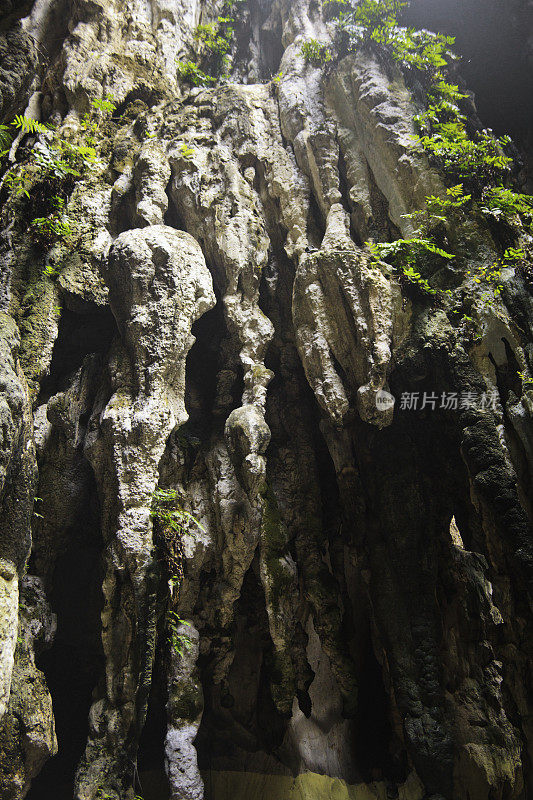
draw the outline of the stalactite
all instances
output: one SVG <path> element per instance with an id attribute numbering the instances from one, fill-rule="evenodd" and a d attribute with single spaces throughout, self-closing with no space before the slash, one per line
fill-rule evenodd
<path id="1" fill-rule="evenodd" d="M 427 202 L 467 202 L 435 160 L 414 143 L 425 91 L 420 73 L 402 67 L 383 46 L 346 47 L 336 21 L 336 0 L 77 0 L 40 2 L 0 7 L 0 132 L 10 144 L 1 160 L 0 468 L 0 797 L 40 800 L 54 793 L 77 800 L 191 800 L 397 797 L 406 800 L 520 800 L 533 791 L 530 665 L 533 551 L 531 545 L 532 384 L 531 218 L 519 230 L 489 211 L 451 220 L 441 215 L 420 266 L 384 260 L 382 245 L 414 239 Z M 153 504 L 161 492 L 178 499 L 182 523 L 160 533 Z M 473 100 L 463 92 L 464 123 L 470 132 L 480 129 Z M 77 682 L 63 661 L 71 640 L 74 664 L 85 664 Z M 506 184 L 527 188 L 527 176 L 514 164 Z M 172 575 L 170 553 L 180 554 Z M 33 127 L 15 114 L 40 120 Z"/>

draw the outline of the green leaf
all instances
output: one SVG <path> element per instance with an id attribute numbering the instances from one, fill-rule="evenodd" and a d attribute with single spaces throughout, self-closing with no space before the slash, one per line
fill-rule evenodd
<path id="1" fill-rule="evenodd" d="M 321 43 L 315 39 L 309 39 L 302 44 L 300 51 L 305 61 L 315 67 L 319 67 L 332 60 L 332 54 L 329 48 L 326 44 Z"/>
<path id="2" fill-rule="evenodd" d="M 215 78 L 203 72 L 197 65 L 190 61 L 178 61 L 177 64 L 179 80 L 194 86 L 208 86 L 217 82 Z"/>
<path id="3" fill-rule="evenodd" d="M 45 133 L 52 129 L 52 126 L 38 122 L 38 121 L 28 117 L 17 115 L 12 122 L 11 125 L 19 129 L 24 133 Z"/>

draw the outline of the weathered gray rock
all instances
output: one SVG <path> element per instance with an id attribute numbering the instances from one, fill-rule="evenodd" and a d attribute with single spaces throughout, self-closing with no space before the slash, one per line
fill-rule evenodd
<path id="1" fill-rule="evenodd" d="M 260 411 L 256 407 L 249 405 L 235 410 L 231 413 L 226 422 L 225 432 L 226 440 L 235 468 L 243 486 L 253 498 L 263 488 L 266 472 L 266 463 L 263 457 L 270 440 L 270 431 Z"/>
<path id="2" fill-rule="evenodd" d="M 15 323 L 8 315 L 2 314 L 0 319 L 2 336 L 0 341 L 2 348 L 2 364 L 3 368 L 1 401 L 2 439 L 0 449 L 0 487 L 3 491 L 20 434 L 22 411 L 24 404 L 24 390 L 18 377 L 16 359 L 20 342 L 20 337 Z"/>
<path id="3" fill-rule="evenodd" d="M 78 0 L 64 9 L 65 25 L 44 83 L 31 63 L 23 77 L 24 39 L 9 65 L 22 102 L 33 78 L 32 109 L 56 120 L 63 140 L 83 145 L 92 108 L 97 158 L 67 194 L 72 238 L 38 252 L 21 214 L 25 200 L 6 209 L 2 283 L 12 316 L 0 319 L 0 612 L 0 705 L 6 707 L 0 777 L 6 799 L 22 797 L 43 761 L 55 751 L 51 701 L 33 655 L 32 637 L 49 641 L 53 625 L 38 579 L 58 606 L 59 631 L 70 589 L 53 591 L 64 562 L 82 565 L 87 542 L 103 563 L 102 606 L 95 609 L 93 642 L 101 632 L 103 657 L 86 683 L 78 717 L 90 722 L 82 761 L 68 767 L 76 800 L 132 800 L 140 791 L 136 767 L 156 781 L 164 755 L 172 800 L 202 800 L 205 794 L 235 798 L 390 798 L 446 800 L 520 800 L 533 789 L 533 739 L 530 648 L 533 601 L 531 530 L 532 443 L 530 434 L 533 312 L 526 267 L 504 272 L 502 293 L 488 304 L 467 271 L 491 266 L 501 254 L 497 233 L 473 218 L 445 232 L 461 258 L 428 278 L 452 291 L 433 306 L 409 291 L 402 274 L 370 259 L 364 244 L 413 234 L 412 213 L 445 187 L 439 173 L 412 147 L 418 88 L 374 48 L 317 67 L 306 62 L 301 47 L 310 38 L 335 48 L 331 10 L 309 0 L 237 3 L 232 75 L 204 88 L 177 81 L 176 60 L 192 60 L 207 26 L 229 9 L 209 0 Z M 34 437 L 39 461 L 38 515 L 33 520 L 32 572 L 17 645 L 18 582 L 28 563 L 35 472 Z M 24 28 L 41 42 L 50 34 L 54 4 L 43 0 Z M 69 704 L 71 687 L 51 682 L 58 711 Z M 150 511 L 157 487 L 169 500 L 157 521 Z M 484 409 L 463 400 L 484 393 L 495 399 Z M 414 410 L 404 400 L 412 395 L 438 399 Z M 117 107 L 109 116 L 92 103 L 108 96 Z M 54 675 L 61 648 L 45 663 Z M 455 392 L 456 408 L 438 402 Z M 27 383 L 36 409 L 31 417 Z"/>
<path id="4" fill-rule="evenodd" d="M 35 450 L 32 439 L 32 421 L 29 407 L 27 386 L 18 361 L 20 338 L 16 325 L 8 315 L 0 313 L 0 509 L 2 519 L 0 549 L 0 558 L 2 566 L 0 577 L 0 588 L 2 600 L 2 622 L 0 632 L 0 719 L 5 712 L 9 698 L 14 655 L 17 636 L 16 625 L 19 593 L 17 580 L 24 572 L 31 548 L 31 533 L 30 528 L 35 490 Z"/>
<path id="5" fill-rule="evenodd" d="M 393 84 L 376 60 L 364 55 L 344 59 L 331 81 L 327 93 L 327 101 L 338 122 L 341 151 L 346 162 L 350 202 L 356 229 L 362 237 L 369 233 L 379 220 L 373 219 L 379 212 L 375 205 L 376 198 L 371 199 L 373 179 L 386 201 L 389 220 L 405 235 L 412 233 L 412 222 L 404 216 L 414 207 L 423 207 L 425 196 L 442 193 L 443 188 L 441 179 L 429 166 L 426 159 L 413 149 L 414 117 L 417 112 L 412 97 L 399 73 L 395 74 Z"/>
<path id="6" fill-rule="evenodd" d="M 178 641 L 179 653 L 174 650 L 171 654 L 171 664 L 169 676 L 167 712 L 169 721 L 165 742 L 166 769 L 170 786 L 170 797 L 174 800 L 202 800 L 204 796 L 202 779 L 198 768 L 196 751 L 194 743 L 200 725 L 203 707 L 202 689 L 196 664 L 199 652 L 199 635 L 190 622 L 184 622 L 176 627 L 174 633 Z"/>
<path id="7" fill-rule="evenodd" d="M 168 205 L 166 190 L 172 172 L 165 153 L 158 141 L 150 140 L 141 149 L 135 167 L 134 179 L 135 183 L 137 200 L 136 209 L 141 224 L 153 225 L 162 224 Z"/>
<path id="8" fill-rule="evenodd" d="M 3 716 L 7 709 L 11 687 L 11 683 L 17 634 L 19 593 L 18 588 L 18 575 L 12 562 L 3 559 L 0 563 L 0 602 L 1 606 L 0 625 L 0 674 L 1 678 L 0 691 L 0 716 Z"/>
<path id="9" fill-rule="evenodd" d="M 15 12 L 9 13 L 8 8 L 1 17 L 0 46 L 0 119 L 11 121 L 15 114 L 24 112 L 32 83 L 39 64 L 38 50 L 35 41 L 16 23 L 11 27 L 6 27 L 13 23 L 14 14 L 22 16 L 23 9 L 17 8 Z"/>
<path id="10" fill-rule="evenodd" d="M 27 576 L 22 580 L 19 610 L 17 641 L 10 699 L 8 709 L 0 724 L 0 790 L 5 798 L 24 798 L 29 790 L 32 780 L 39 772 L 46 760 L 57 752 L 57 745 L 51 699 L 43 673 L 35 665 L 35 656 L 51 644 L 55 633 L 55 617 L 51 612 L 40 579 L 33 576 Z"/>
<path id="11" fill-rule="evenodd" d="M 187 419 L 184 403 L 186 355 L 194 341 L 191 331 L 192 323 L 214 304 L 211 278 L 198 244 L 187 234 L 162 225 L 125 232 L 114 242 L 104 274 L 109 290 L 110 303 L 123 339 L 109 368 L 114 393 L 94 421 L 95 429 L 86 444 L 86 451 L 94 468 L 102 500 L 102 531 L 108 546 L 106 554 L 107 569 L 103 587 L 105 601 L 102 613 L 104 650 L 107 665 L 105 695 L 94 703 L 91 712 L 91 732 L 84 761 L 77 778 L 79 800 L 94 799 L 102 786 L 110 792 L 131 780 L 133 756 L 145 715 L 155 643 L 155 577 L 158 569 L 154 560 L 150 513 L 151 500 L 157 485 L 158 467 L 169 434 Z M 124 759 L 124 748 L 132 755 Z"/>
<path id="12" fill-rule="evenodd" d="M 329 212 L 326 233 L 320 250 L 301 259 L 294 285 L 293 313 L 298 345 L 307 378 L 321 405 L 335 423 L 340 424 L 355 400 L 362 420 L 383 427 L 392 421 L 393 408 L 381 412 L 376 401 L 378 391 L 385 388 L 391 352 L 394 313 L 393 308 L 394 289 L 377 267 L 369 264 L 366 256 L 357 251 L 348 235 L 346 214 L 340 205 L 333 205 Z M 348 385 L 344 386 L 333 359 L 342 367 Z"/>

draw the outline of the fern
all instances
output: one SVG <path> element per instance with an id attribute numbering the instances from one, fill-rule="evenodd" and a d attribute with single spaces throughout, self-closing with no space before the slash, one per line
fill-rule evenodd
<path id="1" fill-rule="evenodd" d="M 191 639 L 185 634 L 179 632 L 179 627 L 184 626 L 192 628 L 192 624 L 184 620 L 174 611 L 167 611 L 167 621 L 169 629 L 169 643 L 178 656 L 182 658 L 185 654 L 185 652 L 191 650 L 192 646 Z"/>
<path id="2" fill-rule="evenodd" d="M 6 156 L 9 152 L 13 143 L 14 137 L 14 129 L 20 131 L 24 134 L 30 133 L 32 134 L 48 132 L 52 127 L 39 122 L 29 117 L 17 115 L 9 125 L 0 124 L 0 158 Z"/>
<path id="3" fill-rule="evenodd" d="M 33 134 L 40 133 L 45 133 L 52 129 L 50 125 L 38 122 L 38 121 L 30 117 L 17 115 L 14 119 L 11 124 L 23 133 L 29 133 Z"/>
<path id="4" fill-rule="evenodd" d="M 217 56 L 222 56 L 229 51 L 231 44 L 230 38 L 233 34 L 233 28 L 229 26 L 233 19 L 220 17 L 218 19 L 219 26 L 226 26 L 225 35 L 220 35 L 220 27 L 216 29 L 214 24 L 198 25 L 193 33 L 194 37 L 208 53 Z"/>
<path id="5" fill-rule="evenodd" d="M 520 234 L 533 232 L 533 197 L 516 192 L 506 186 L 513 162 L 508 152 L 511 141 L 509 137 L 497 137 L 489 130 L 478 130 L 468 124 L 469 109 L 465 103 L 469 98 L 450 78 L 456 58 L 451 49 L 454 38 L 399 26 L 399 13 L 406 4 L 405 0 L 329 0 L 323 0 L 324 7 L 334 9 L 338 20 L 340 47 L 350 52 L 365 48 L 398 64 L 404 74 L 424 91 L 424 110 L 414 119 L 418 135 L 413 137 L 413 148 L 423 152 L 439 170 L 449 186 L 444 196 L 427 196 L 424 208 L 404 216 L 416 222 L 418 230 L 414 238 L 368 245 L 374 264 L 383 261 L 398 272 L 400 281 L 410 283 L 425 294 L 442 294 L 430 286 L 420 272 L 418 267 L 427 265 L 428 258 L 435 257 L 448 261 L 455 257 L 436 245 L 441 241 L 443 223 L 449 231 L 465 220 L 467 214 L 506 224 L 505 239 L 509 244 L 509 231 L 515 238 L 515 247 L 507 247 L 502 257 L 471 272 L 474 283 L 490 289 L 481 298 L 490 305 L 502 292 L 502 271 L 507 268 L 517 269 L 529 286 L 533 286 L 533 271 L 523 250 L 516 246 Z"/>
<path id="6" fill-rule="evenodd" d="M 456 257 L 440 248 L 428 239 L 416 238 L 411 239 L 399 239 L 393 242 L 387 243 L 367 243 L 372 254 L 377 260 L 398 259 L 402 259 L 408 264 L 413 264 L 419 255 L 425 253 L 436 255 L 449 261 Z"/>
<path id="7" fill-rule="evenodd" d="M 10 126 L 6 125 L 0 125 L 0 150 L 3 156 L 8 153 L 12 143 L 12 132 Z"/>
<path id="8" fill-rule="evenodd" d="M 533 380 L 531 376 L 525 371 L 518 371 L 517 374 L 522 383 L 522 387 L 524 391 L 530 391 L 533 387 Z"/>
<path id="9" fill-rule="evenodd" d="M 445 260 L 450 260 L 456 257 L 440 248 L 429 239 L 421 238 L 414 238 L 410 239 L 400 239 L 393 242 L 379 243 L 367 242 L 374 264 L 383 261 L 399 273 L 399 277 L 402 283 L 408 284 L 416 289 L 424 296 L 436 297 L 439 293 L 420 273 L 417 268 L 421 258 L 425 255 L 433 255 Z"/>
<path id="10" fill-rule="evenodd" d="M 36 218 L 32 220 L 31 227 L 35 234 L 38 243 L 45 247 L 49 247 L 57 241 L 66 241 L 72 235 L 72 230 L 67 217 L 62 217 L 58 214 L 53 214 L 47 217 Z M 51 276 L 56 273 L 55 271 L 46 273 Z"/>
<path id="11" fill-rule="evenodd" d="M 4 184 L 8 191 L 18 197 L 23 196 L 30 200 L 28 173 L 28 170 L 23 166 L 20 171 L 12 169 L 7 172 L 4 178 Z"/>
<path id="12" fill-rule="evenodd" d="M 150 512 L 150 517 L 157 520 L 171 529 L 175 532 L 181 535 L 187 530 L 189 525 L 192 524 L 202 531 L 204 531 L 203 527 L 194 516 L 182 508 L 180 498 L 176 490 L 170 489 L 157 489 L 153 494 Z"/>
<path id="13" fill-rule="evenodd" d="M 484 215 L 494 217 L 495 219 L 504 218 L 507 222 L 512 222 L 514 218 L 518 218 L 527 226 L 533 225 L 533 197 L 515 192 L 502 186 L 488 187 L 483 193 L 481 210 Z"/>

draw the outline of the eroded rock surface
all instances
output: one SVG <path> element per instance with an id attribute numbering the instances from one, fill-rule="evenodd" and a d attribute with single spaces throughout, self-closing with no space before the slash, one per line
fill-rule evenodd
<path id="1" fill-rule="evenodd" d="M 0 352 L 0 794 L 5 800 L 40 799 L 55 790 L 78 800 L 130 800 L 144 793 L 176 800 L 369 798 L 458 800 L 521 800 L 533 791 L 531 647 L 533 554 L 531 525 L 533 368 L 530 238 L 523 236 L 526 266 L 505 271 L 500 292 L 488 303 L 469 273 L 495 263 L 500 254 L 497 229 L 473 219 L 445 232 L 459 256 L 445 268 L 429 257 L 426 278 L 447 291 L 435 303 L 419 297 L 364 244 L 414 235 L 413 214 L 445 189 L 443 177 L 413 145 L 420 88 L 372 49 L 336 56 L 331 66 L 306 61 L 301 44 L 313 38 L 336 51 L 331 8 L 306 0 L 228 4 L 166 0 L 41 2 L 20 26 L 12 3 L 0 7 L 0 112 L 6 123 L 24 107 L 58 129 L 20 138 L 11 151 L 16 164 L 58 139 L 88 154 L 88 163 L 70 176 L 63 210 L 70 232 L 51 243 L 34 233 L 43 190 L 34 164 L 28 173 L 29 195 L 8 196 L 2 210 Z M 204 28 L 230 12 L 236 17 L 230 75 L 203 87 L 180 81 L 175 60 L 193 58 Z M 32 50 L 48 40 L 58 14 L 63 15 L 46 69 Z M 69 635 L 80 674 L 79 686 L 64 675 Z"/>
<path id="2" fill-rule="evenodd" d="M 51 697 L 47 688 L 44 674 L 36 667 L 35 658 L 39 652 L 51 645 L 55 632 L 55 617 L 51 612 L 40 579 L 34 576 L 26 575 L 22 581 L 15 657 L 8 708 L 0 724 L 0 789 L 4 797 L 25 797 L 32 781 L 47 760 L 57 752 L 57 746 Z"/>

